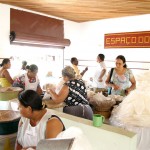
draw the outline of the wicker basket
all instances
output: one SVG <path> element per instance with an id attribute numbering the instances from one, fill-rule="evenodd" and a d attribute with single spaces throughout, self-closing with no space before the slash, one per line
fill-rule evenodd
<path id="1" fill-rule="evenodd" d="M 111 111 L 98 111 L 94 110 L 94 112 L 93 110 L 94 114 L 99 114 L 105 117 L 105 119 L 108 119 L 110 117 L 111 113 Z"/>
<path id="2" fill-rule="evenodd" d="M 21 90 L 22 92 L 22 89 L 18 87 L 9 87 L 5 88 L 0 88 L 0 99 L 1 101 L 5 101 L 13 99 L 18 97 L 18 94 Z"/>
<path id="3" fill-rule="evenodd" d="M 103 92 L 107 92 L 107 89 L 103 88 L 90 88 L 90 90 L 96 92 L 94 93 Z"/>
<path id="4" fill-rule="evenodd" d="M 91 103 L 96 111 L 108 111 L 112 109 L 112 108 L 116 103 L 116 101 L 114 100 L 106 100 L 102 101 L 90 101 L 90 105 Z"/>

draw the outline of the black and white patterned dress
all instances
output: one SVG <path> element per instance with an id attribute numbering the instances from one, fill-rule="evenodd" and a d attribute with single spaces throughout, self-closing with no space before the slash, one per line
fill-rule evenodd
<path id="1" fill-rule="evenodd" d="M 79 79 L 74 79 L 76 80 L 71 80 L 64 84 L 67 85 L 69 88 L 69 92 L 68 96 L 65 100 L 66 105 L 71 106 L 76 106 L 81 104 L 83 105 L 87 105 L 89 104 L 87 100 L 87 91 L 84 83 L 83 80 Z"/>

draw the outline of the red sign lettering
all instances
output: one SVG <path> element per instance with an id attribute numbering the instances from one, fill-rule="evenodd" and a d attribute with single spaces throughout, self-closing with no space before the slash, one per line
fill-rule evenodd
<path id="1" fill-rule="evenodd" d="M 117 33 L 105 34 L 104 39 L 104 48 L 150 48 L 150 31 L 143 31 L 141 32 L 131 32 L 121 33 Z"/>

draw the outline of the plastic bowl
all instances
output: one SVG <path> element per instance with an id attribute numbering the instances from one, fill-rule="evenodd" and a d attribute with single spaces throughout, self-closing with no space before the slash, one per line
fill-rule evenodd
<path id="1" fill-rule="evenodd" d="M 0 100 L 3 101 L 10 100 L 18 97 L 19 92 L 23 90 L 22 89 L 18 87 L 12 87 L 2 88 L 1 86 L 0 91 Z"/>
<path id="2" fill-rule="evenodd" d="M 6 135 L 10 134 L 15 133 L 18 131 L 18 125 L 20 118 L 20 117 L 12 121 L 4 122 L 0 122 L 0 135 Z"/>
<path id="3" fill-rule="evenodd" d="M 18 131 L 18 124 L 21 117 L 20 113 L 16 111 L 10 110 L 0 110 L 0 135 L 6 135 L 10 134 L 15 133 Z"/>

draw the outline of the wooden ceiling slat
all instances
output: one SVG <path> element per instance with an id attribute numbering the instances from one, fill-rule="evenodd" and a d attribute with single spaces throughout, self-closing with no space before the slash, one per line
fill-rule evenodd
<path id="1" fill-rule="evenodd" d="M 118 17 L 131 16 L 133 15 L 150 14 L 150 1 L 148 0 L 104 0 L 106 1 L 98 0 L 37 0 L 39 1 L 31 0 L 0 0 L 0 3 L 8 4 L 11 5 L 39 12 L 49 15 L 53 15 L 54 16 L 59 17 L 77 22 L 91 21 L 96 20 L 111 18 Z"/>

